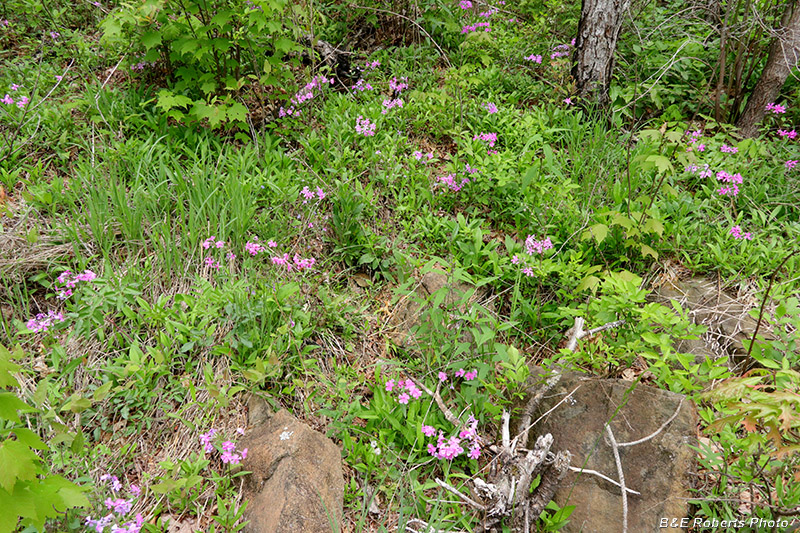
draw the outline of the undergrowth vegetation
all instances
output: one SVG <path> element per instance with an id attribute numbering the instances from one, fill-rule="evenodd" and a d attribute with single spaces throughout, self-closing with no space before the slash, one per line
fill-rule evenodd
<path id="1" fill-rule="evenodd" d="M 0 531 L 167 531 L 168 524 L 191 519 L 197 531 L 236 532 L 243 528 L 240 482 L 247 453 L 234 443 L 247 426 L 246 401 L 251 392 L 327 433 L 341 447 L 346 473 L 344 531 L 394 531 L 420 519 L 440 530 L 473 530 L 480 516 L 439 487 L 436 477 L 458 487 L 487 469 L 504 410 L 513 410 L 525 396 L 533 365 L 634 381 L 688 395 L 701 413 L 691 516 L 719 520 L 794 516 L 800 503 L 800 374 L 798 369 L 800 196 L 800 149 L 794 125 L 800 110 L 790 98 L 773 102 L 759 138 L 741 139 L 727 121 L 739 112 L 740 96 L 716 103 L 706 95 L 721 42 L 691 2 L 646 3 L 623 35 L 610 109 L 601 111 L 574 98 L 569 73 L 580 4 L 534 0 L 488 6 L 464 0 L 407 2 L 402 18 L 380 2 L 296 4 L 279 0 L 211 0 L 65 3 L 10 0 L 0 13 L 0 417 Z M 660 284 L 694 275 L 705 276 L 748 304 L 761 332 L 742 342 L 747 354 L 698 358 L 675 347 L 707 331 L 679 308 L 653 298 Z M 309 45 L 318 38 L 351 45 L 347 70 L 321 61 Z M 625 322 L 566 351 L 561 340 L 578 316 L 591 328 Z M 419 292 L 421 277 L 441 271 L 470 290 Z M 571 511 L 550 503 L 535 523 L 539 531 L 558 531 Z M 393 318 L 410 301 L 418 312 L 410 329 Z M 462 424 L 457 428 L 433 399 L 435 390 Z M 680 25 L 671 16 L 681 5 L 693 15 Z M 796 95 L 800 85 L 790 80 L 782 95 Z"/>

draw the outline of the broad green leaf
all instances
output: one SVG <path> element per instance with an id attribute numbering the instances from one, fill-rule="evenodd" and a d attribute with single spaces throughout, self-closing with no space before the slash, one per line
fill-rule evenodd
<path id="1" fill-rule="evenodd" d="M 29 411 L 34 410 L 24 402 L 18 398 L 14 393 L 4 392 L 0 394 L 0 420 L 8 420 L 17 423 L 21 422 L 17 412 L 20 410 Z"/>
<path id="2" fill-rule="evenodd" d="M 0 487 L 10 492 L 18 481 L 25 481 L 34 479 L 40 471 L 38 464 L 41 459 L 23 443 L 15 440 L 7 439 L 0 446 Z"/>

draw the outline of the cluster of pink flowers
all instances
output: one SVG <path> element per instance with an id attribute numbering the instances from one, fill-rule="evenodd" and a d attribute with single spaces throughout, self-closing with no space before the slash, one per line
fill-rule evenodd
<path id="1" fill-rule="evenodd" d="M 224 248 L 225 242 L 220 240 L 218 241 L 215 236 L 211 236 L 202 242 L 201 245 L 206 250 L 213 247 L 216 248 Z"/>
<path id="2" fill-rule="evenodd" d="M 201 243 L 201 247 L 206 250 L 211 249 L 223 249 L 226 243 L 220 240 L 217 240 L 215 236 L 210 236 Z M 219 270 L 222 266 L 220 262 L 211 256 L 208 256 L 204 259 L 203 264 L 208 267 L 215 270 Z M 232 252 L 228 252 L 227 257 L 230 260 L 236 259 L 236 255 Z"/>
<path id="3" fill-rule="evenodd" d="M 494 147 L 497 140 L 497 133 L 483 133 L 477 134 L 473 137 L 473 140 L 480 140 L 488 143 L 489 147 Z"/>
<path id="4" fill-rule="evenodd" d="M 423 161 L 421 162 L 426 163 L 431 160 L 434 158 L 432 151 L 426 154 L 422 152 L 417 150 L 412 153 L 412 156 L 418 161 Z"/>
<path id="5" fill-rule="evenodd" d="M 301 258 L 296 252 L 291 261 L 288 253 L 284 253 L 283 256 L 273 256 L 271 260 L 273 264 L 286 267 L 287 271 L 310 269 L 316 262 L 315 258 Z"/>
<path id="6" fill-rule="evenodd" d="M 398 393 L 397 399 L 398 403 L 406 405 L 411 398 L 418 399 L 422 396 L 422 392 L 412 380 L 408 379 L 398 379 L 400 380 L 391 379 L 386 382 L 385 387 L 386 392 L 394 392 Z"/>
<path id="7" fill-rule="evenodd" d="M 469 0 L 460 0 L 459 5 L 459 7 L 463 10 L 467 10 L 472 8 L 473 6 L 472 2 Z"/>
<path id="8" fill-rule="evenodd" d="M 729 233 L 736 239 L 753 240 L 753 235 L 749 232 L 741 232 L 741 226 L 737 225 L 732 227 Z"/>
<path id="9" fill-rule="evenodd" d="M 529 235 L 525 242 L 525 248 L 528 255 L 543 254 L 545 251 L 554 248 L 550 238 L 548 237 L 540 241 L 535 240 L 534 235 Z"/>
<path id="10" fill-rule="evenodd" d="M 740 173 L 732 174 L 723 171 L 719 171 L 716 176 L 717 180 L 723 183 L 727 183 L 729 185 L 724 185 L 716 192 L 721 196 L 737 196 L 739 192 L 738 184 L 739 185 L 743 183 L 743 178 Z"/>
<path id="11" fill-rule="evenodd" d="M 704 166 L 704 170 L 700 172 L 699 176 L 702 178 L 707 178 L 713 176 L 713 172 L 710 168 L 710 165 L 706 164 Z M 696 165 L 688 165 L 685 170 L 692 173 L 697 172 L 700 168 Z"/>
<path id="12" fill-rule="evenodd" d="M 458 435 L 453 435 L 448 440 L 440 430 L 436 444 L 430 443 L 426 446 L 429 454 L 438 459 L 443 460 L 453 460 L 465 451 L 462 445 L 466 441 L 469 447 L 468 457 L 471 459 L 478 459 L 481 452 L 480 443 L 480 439 L 477 432 L 477 421 L 471 414 L 467 423 Z M 422 433 L 428 437 L 432 437 L 436 430 L 432 426 L 424 425 L 421 428 Z"/>
<path id="13" fill-rule="evenodd" d="M 794 129 L 790 131 L 786 130 L 778 129 L 777 133 L 778 133 L 779 136 L 787 138 L 791 140 L 794 140 L 797 136 L 798 134 Z"/>
<path id="14" fill-rule="evenodd" d="M 736 147 L 732 147 L 725 144 L 724 144 L 720 147 L 720 151 L 724 153 L 738 153 L 738 148 Z"/>
<path id="15" fill-rule="evenodd" d="M 221 453 L 220 458 L 223 464 L 237 465 L 246 458 L 248 453 L 248 448 L 245 448 L 236 454 L 236 446 L 234 442 L 229 440 L 224 440 L 221 444 Z M 199 436 L 199 440 L 203 447 L 204 452 L 209 453 L 213 452 L 215 449 L 213 442 L 218 433 L 213 427 L 209 431 Z M 244 428 L 239 428 L 236 433 L 244 434 Z"/>
<path id="16" fill-rule="evenodd" d="M 541 64 L 542 62 L 542 55 L 536 54 L 531 54 L 531 55 L 524 58 L 525 59 L 529 61 L 536 62 L 534 63 Z"/>
<path id="17" fill-rule="evenodd" d="M 290 99 L 291 105 L 287 108 L 281 107 L 279 111 L 279 117 L 291 116 L 299 113 L 298 107 L 305 102 L 314 98 L 315 94 L 314 90 L 322 88 L 324 84 L 333 84 L 335 80 L 332 78 L 328 78 L 323 75 L 317 75 Z"/>
<path id="18" fill-rule="evenodd" d="M 787 160 L 784 164 L 784 165 L 786 169 L 791 170 L 795 168 L 800 162 L 800 160 Z"/>
<path id="19" fill-rule="evenodd" d="M 767 111 L 771 112 L 775 114 L 782 114 L 786 112 L 786 108 L 785 106 L 774 103 L 769 103 L 765 105 L 766 111 Z"/>
<path id="20" fill-rule="evenodd" d="M 702 132 L 700 130 L 696 130 L 689 133 L 689 145 L 686 149 L 688 153 L 694 150 L 701 152 L 705 151 L 706 145 L 699 142 L 702 136 Z"/>
<path id="21" fill-rule="evenodd" d="M 140 61 L 131 66 L 131 70 L 136 71 L 142 71 L 147 67 L 151 67 L 149 68 L 155 67 L 156 63 L 154 62 Z"/>
<path id="22" fill-rule="evenodd" d="M 366 82 L 362 77 L 353 85 L 352 89 L 356 91 L 361 92 L 372 90 L 373 88 L 369 82 Z"/>
<path id="23" fill-rule="evenodd" d="M 8 105 L 16 104 L 18 108 L 23 109 L 30 101 L 27 96 L 21 96 L 16 102 L 9 94 L 5 94 L 4 98 L 0 99 L 0 103 Z M 19 85 L 13 84 L 10 90 L 15 91 L 19 89 Z"/>
<path id="24" fill-rule="evenodd" d="M 554 47 L 550 57 L 554 59 L 567 56 L 570 54 L 569 49 L 576 43 L 574 38 L 570 44 L 561 44 Z"/>
<path id="25" fill-rule="evenodd" d="M 4 26 L 6 27 L 10 26 L 10 22 L 6 19 L 0 19 L 0 26 Z"/>
<path id="26" fill-rule="evenodd" d="M 376 124 L 369 121 L 370 120 L 359 115 L 356 124 L 355 128 L 357 133 L 366 136 L 374 136 L 375 134 Z"/>
<path id="27" fill-rule="evenodd" d="M 478 22 L 471 25 L 466 25 L 462 27 L 461 34 L 466 34 L 477 31 L 483 27 L 485 32 L 491 32 L 490 23 L 488 22 Z"/>
<path id="28" fill-rule="evenodd" d="M 490 102 L 488 103 L 482 104 L 482 107 L 490 114 L 494 114 L 498 112 L 498 108 L 497 108 L 496 104 Z"/>
<path id="29" fill-rule="evenodd" d="M 59 290 L 57 297 L 63 301 L 73 294 L 72 290 L 80 282 L 89 282 L 94 280 L 98 276 L 92 271 L 87 269 L 81 274 L 74 274 L 68 270 L 62 272 L 56 280 L 59 285 L 63 285 L 63 288 Z"/>
<path id="30" fill-rule="evenodd" d="M 376 69 L 381 65 L 380 61 L 375 60 L 375 61 L 370 62 L 366 63 L 365 67 L 361 71 L 368 72 L 369 72 Z"/>
<path id="31" fill-rule="evenodd" d="M 394 108 L 394 107 L 398 107 L 402 108 L 404 104 L 403 100 L 399 98 L 393 99 L 385 98 L 382 103 L 383 109 L 381 113 L 385 115 L 390 110 Z"/>
<path id="32" fill-rule="evenodd" d="M 487 11 L 481 12 L 477 15 L 480 17 L 487 18 L 489 18 L 498 12 L 499 11 L 495 8 L 491 8 Z"/>
<path id="33" fill-rule="evenodd" d="M 464 186 L 471 181 L 465 177 L 460 180 L 460 183 L 457 179 L 456 174 L 451 173 L 444 176 L 437 177 L 436 179 L 437 183 L 442 184 L 452 191 L 455 192 L 459 192 Z"/>
<path id="34" fill-rule="evenodd" d="M 465 166 L 465 171 L 469 174 L 474 174 L 479 172 L 479 170 L 470 166 L 468 162 Z"/>
<path id="35" fill-rule="evenodd" d="M 121 520 L 130 512 L 133 506 L 133 500 L 140 495 L 141 491 L 137 485 L 131 484 L 129 490 L 131 497 L 127 499 L 118 496 L 117 493 L 121 490 L 122 486 L 118 478 L 104 473 L 100 478 L 101 481 L 110 481 L 111 489 L 114 497 L 107 498 L 104 502 L 107 510 L 112 512 L 101 518 L 95 520 L 90 516 L 86 517 L 84 522 L 87 527 L 97 533 L 104 533 L 108 527 L 111 533 L 139 533 L 144 523 L 144 518 L 141 513 L 137 513 L 133 519 L 120 525 Z"/>
<path id="36" fill-rule="evenodd" d="M 325 192 L 319 187 L 316 188 L 316 191 L 311 191 L 306 185 L 299 193 L 304 197 L 302 203 L 305 204 L 310 200 L 316 197 L 320 200 L 324 199 L 326 196 Z"/>
<path id="37" fill-rule="evenodd" d="M 398 79 L 394 77 L 389 81 L 389 86 L 390 90 L 399 95 L 403 91 L 409 87 L 408 81 L 408 77 L 402 77 Z"/>
<path id="38" fill-rule="evenodd" d="M 47 314 L 39 313 L 33 318 L 29 319 L 26 323 L 26 327 L 33 332 L 46 331 L 56 323 L 64 321 L 65 318 L 61 312 L 57 312 L 50 310 Z"/>
<path id="39" fill-rule="evenodd" d="M 548 237 L 542 240 L 536 240 L 533 235 L 529 235 L 525 242 L 525 250 L 528 256 L 532 256 L 536 254 L 542 255 L 546 251 L 553 248 L 552 240 Z M 511 263 L 515 265 L 522 265 L 521 272 L 528 277 L 532 277 L 534 274 L 532 267 L 526 264 L 523 258 L 516 254 L 511 258 Z"/>

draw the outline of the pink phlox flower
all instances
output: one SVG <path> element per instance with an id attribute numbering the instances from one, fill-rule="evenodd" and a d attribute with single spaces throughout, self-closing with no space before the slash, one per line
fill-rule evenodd
<path id="1" fill-rule="evenodd" d="M 797 136 L 798 134 L 794 129 L 790 131 L 786 130 L 778 129 L 778 135 L 782 137 L 786 137 L 791 140 L 794 140 Z"/>
<path id="2" fill-rule="evenodd" d="M 460 182 L 456 180 L 456 175 L 452 173 L 437 178 L 437 182 L 438 182 L 444 185 L 452 191 L 459 192 L 464 186 L 471 181 L 467 178 L 463 178 Z"/>
<path id="3" fill-rule="evenodd" d="M 141 491 L 140 487 L 134 484 L 131 484 L 129 488 L 130 493 L 136 496 L 140 495 Z"/>
<path id="4" fill-rule="evenodd" d="M 531 54 L 531 55 L 524 58 L 525 59 L 529 61 L 536 62 L 534 63 L 541 64 L 542 62 L 542 55 L 536 54 Z"/>
<path id="5" fill-rule="evenodd" d="M 248 448 L 243 448 L 245 449 L 241 450 L 241 458 L 245 460 L 248 454 Z"/>
<path id="6" fill-rule="evenodd" d="M 321 187 L 317 187 L 316 190 L 316 194 L 318 199 L 321 200 L 325 198 L 326 196 L 325 192 L 323 191 Z"/>
<path id="7" fill-rule="evenodd" d="M 724 153 L 738 153 L 738 148 L 736 147 L 732 147 L 725 144 L 724 144 L 720 147 L 720 151 Z"/>
<path id="8" fill-rule="evenodd" d="M 235 450 L 235 443 L 231 441 L 225 441 L 222 443 L 222 447 L 223 451 L 232 452 Z"/>
<path id="9" fill-rule="evenodd" d="M 47 314 L 39 313 L 33 318 L 29 319 L 26 323 L 26 327 L 33 332 L 46 331 L 57 322 L 61 322 L 65 319 L 62 313 L 49 310 Z"/>
<path id="10" fill-rule="evenodd" d="M 474 174 L 479 172 L 479 170 L 475 168 L 473 168 L 467 163 L 465 167 L 465 171 L 469 174 Z"/>
<path id="11" fill-rule="evenodd" d="M 706 164 L 704 170 L 700 172 L 699 176 L 702 178 L 708 178 L 712 176 L 713 176 L 713 172 L 708 164 Z"/>
<path id="12" fill-rule="evenodd" d="M 131 504 L 128 500 L 121 498 L 111 499 L 113 498 L 107 498 L 105 501 L 106 508 L 110 510 L 113 509 L 115 513 L 122 514 L 127 514 L 131 509 Z"/>
<path id="13" fill-rule="evenodd" d="M 435 433 L 435 429 L 431 426 L 427 425 L 422 425 L 421 427 L 421 431 L 424 435 L 428 437 L 432 437 Z"/>
<path id="14" fill-rule="evenodd" d="M 16 103 L 17 106 L 21 109 L 25 107 L 29 102 L 29 98 L 26 96 L 22 96 Z"/>
<path id="15" fill-rule="evenodd" d="M 531 267 L 526 267 L 521 270 L 521 272 L 527 277 L 533 277 L 534 275 L 534 273 Z"/>
<path id="16" fill-rule="evenodd" d="M 296 253 L 293 258 L 294 264 L 295 267 L 300 270 L 304 269 L 308 269 L 312 267 L 316 262 L 315 258 L 302 258 Z"/>
<path id="17" fill-rule="evenodd" d="M 236 259 L 237 255 L 233 252 L 229 252 L 226 254 L 226 258 L 231 261 Z"/>
<path id="18" fill-rule="evenodd" d="M 534 253 L 543 254 L 545 251 L 554 248 L 550 238 L 548 237 L 540 241 L 535 240 L 534 235 L 529 235 L 525 241 L 525 245 L 526 251 L 528 255 L 534 255 Z"/>
<path id="19" fill-rule="evenodd" d="M 463 10 L 467 10 L 473 7 L 472 1 L 468 0 L 461 0 L 459 3 L 460 8 Z"/>
<path id="20" fill-rule="evenodd" d="M 441 383 L 447 380 L 447 375 L 445 372 L 441 371 L 438 373 L 438 377 Z"/>
<path id="21" fill-rule="evenodd" d="M 371 90 L 373 89 L 373 88 L 369 82 L 367 82 L 362 78 L 357 81 L 357 82 L 352 88 L 357 91 L 360 92 Z"/>
<path id="22" fill-rule="evenodd" d="M 489 102 L 490 103 L 486 103 L 482 104 L 482 107 L 490 114 L 496 114 L 498 111 L 496 104 Z"/>
<path id="23" fill-rule="evenodd" d="M 511 261 L 512 264 L 519 264 L 520 260 L 519 256 L 515 254 L 512 258 Z"/>
<path id="24" fill-rule="evenodd" d="M 573 102 L 571 98 L 569 97 L 563 100 L 564 103 L 568 105 L 572 105 Z"/>
<path id="25" fill-rule="evenodd" d="M 753 235 L 749 232 L 742 232 L 740 225 L 734 225 L 729 232 L 735 239 L 753 240 Z"/>
<path id="26" fill-rule="evenodd" d="M 773 103 L 770 103 L 766 104 L 766 111 L 769 111 L 775 114 L 782 114 L 786 112 L 786 108 L 785 106 Z"/>
<path id="27" fill-rule="evenodd" d="M 355 128 L 357 133 L 366 136 L 374 136 L 375 134 L 376 124 L 371 122 L 367 119 L 360 115 L 359 114 L 356 124 Z"/>
<path id="28" fill-rule="evenodd" d="M 474 136 L 473 140 L 480 140 L 488 143 L 490 147 L 494 147 L 496 142 L 497 142 L 497 138 L 498 134 L 496 133 L 481 133 Z"/>
<path id="29" fill-rule="evenodd" d="M 465 375 L 465 371 L 462 367 L 462 369 L 458 369 L 455 373 L 455 376 L 458 377 L 462 377 Z"/>
<path id="30" fill-rule="evenodd" d="M 248 241 L 245 246 L 245 250 L 252 256 L 256 256 L 259 253 L 265 249 L 260 243 L 252 242 Z"/>
<path id="31" fill-rule="evenodd" d="M 699 169 L 699 167 L 695 165 L 690 165 L 686 167 L 685 168 L 685 172 L 694 173 L 698 171 Z"/>
<path id="32" fill-rule="evenodd" d="M 200 443 L 203 444 L 203 447 L 206 452 L 210 452 L 213 451 L 213 447 L 211 443 L 212 439 L 216 434 L 216 430 L 212 428 L 207 432 L 199 436 Z"/>
<path id="33" fill-rule="evenodd" d="M 220 458 L 223 463 L 228 464 L 235 465 L 239 463 L 241 459 L 241 455 L 225 451 L 221 454 Z"/>
<path id="34" fill-rule="evenodd" d="M 267 242 L 267 246 L 271 248 L 273 248 L 277 247 L 277 245 L 276 241 L 272 240 L 270 240 Z"/>
<path id="35" fill-rule="evenodd" d="M 386 392 L 391 392 L 394 388 L 396 384 L 395 379 L 391 379 L 386 382 L 385 387 Z"/>
<path id="36" fill-rule="evenodd" d="M 240 435 L 244 435 L 245 433 L 245 428 L 241 427 L 239 427 L 236 429 L 236 433 Z"/>
<path id="37" fill-rule="evenodd" d="M 4 98 L 1 100 L 0 101 L 1 102 L 5 104 L 10 105 L 14 103 L 13 97 L 12 99 L 9 94 L 5 94 Z"/>
<path id="38" fill-rule="evenodd" d="M 399 98 L 395 99 L 388 98 L 383 100 L 382 105 L 385 108 L 381 112 L 383 115 L 387 114 L 389 110 L 393 109 L 394 107 L 398 107 L 402 108 L 404 104 L 403 100 Z"/>
<path id="39" fill-rule="evenodd" d="M 398 397 L 398 402 L 401 404 L 408 404 L 410 397 L 407 393 L 403 392 Z"/>
<path id="40" fill-rule="evenodd" d="M 398 80 L 395 76 L 389 81 L 389 89 L 398 94 L 400 94 L 404 90 L 408 88 L 409 86 L 407 82 L 407 77 L 402 77 Z M 402 104 L 399 105 L 402 107 Z"/>
<path id="41" fill-rule="evenodd" d="M 789 170 L 793 169 L 797 166 L 800 161 L 800 160 L 787 160 L 784 164 L 785 168 Z"/>
<path id="42" fill-rule="evenodd" d="M 435 444 L 429 443 L 427 446 L 427 451 L 428 451 L 430 455 L 436 457 L 437 453 L 437 448 Z"/>
<path id="43" fill-rule="evenodd" d="M 57 82 L 61 82 L 63 78 L 63 76 L 61 75 L 55 75 L 55 78 Z"/>
<path id="44" fill-rule="evenodd" d="M 480 445 L 476 443 L 473 443 L 469 450 L 468 457 L 471 459 L 476 460 L 480 457 L 481 451 Z"/>
<path id="45" fill-rule="evenodd" d="M 221 264 L 216 260 L 212 257 L 207 257 L 204 262 L 205 265 L 209 267 L 214 269 L 218 269 L 221 268 Z"/>
<path id="46" fill-rule="evenodd" d="M 478 22 L 471 25 L 466 25 L 462 27 L 462 34 L 466 34 L 477 31 L 483 27 L 485 32 L 490 32 L 491 30 L 489 22 Z"/>
<path id="47" fill-rule="evenodd" d="M 315 194 L 314 192 L 310 190 L 306 185 L 301 191 L 301 195 L 303 195 L 305 199 L 302 203 L 307 203 L 308 200 L 314 198 Z"/>
<path id="48" fill-rule="evenodd" d="M 478 377 L 478 372 L 476 369 L 472 369 L 474 370 L 465 373 L 464 378 L 465 380 L 469 381 L 474 379 Z"/>
<path id="49" fill-rule="evenodd" d="M 57 40 L 60 36 L 60 33 L 55 31 L 51 31 L 49 34 L 50 36 L 53 40 Z"/>

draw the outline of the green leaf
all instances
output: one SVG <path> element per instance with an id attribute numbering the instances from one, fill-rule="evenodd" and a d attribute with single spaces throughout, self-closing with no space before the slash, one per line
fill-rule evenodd
<path id="1" fill-rule="evenodd" d="M 40 472 L 39 463 L 40 459 L 31 449 L 21 442 L 14 440 L 6 439 L 0 447 L 0 487 L 8 491 L 12 490 L 17 481 L 25 481 L 35 479 L 36 475 Z"/>
<path id="2" fill-rule="evenodd" d="M 14 393 L 4 392 L 0 394 L 0 419 L 8 420 L 17 423 L 21 422 L 17 412 L 18 410 L 30 411 L 35 410 L 18 398 Z"/>
<path id="3" fill-rule="evenodd" d="M 649 218 L 645 223 L 642 228 L 644 232 L 652 233 L 656 233 L 660 236 L 663 236 L 664 228 L 663 224 L 659 221 L 653 218 Z"/>
<path id="4" fill-rule="evenodd" d="M 109 381 L 97 388 L 93 393 L 93 399 L 96 401 L 102 401 L 108 394 L 110 390 L 113 385 L 113 383 Z"/>
<path id="5" fill-rule="evenodd" d="M 594 237 L 597 243 L 599 244 L 603 242 L 607 236 L 608 232 L 608 226 L 604 224 L 595 224 L 588 229 L 588 235 L 584 234 L 584 239 L 589 238 L 589 235 Z"/>
<path id="6" fill-rule="evenodd" d="M 18 345 L 12 353 L 2 345 L 0 345 L 0 388 L 18 387 L 19 385 L 15 377 L 10 374 L 17 372 L 21 369 L 21 366 L 11 362 L 11 359 L 20 358 L 24 355 Z"/>
<path id="7" fill-rule="evenodd" d="M 228 108 L 227 113 L 229 120 L 235 121 L 239 121 L 244 122 L 247 116 L 247 108 L 239 102 L 235 102 Z"/>
<path id="8" fill-rule="evenodd" d="M 161 33 L 157 31 L 147 31 L 142 35 L 141 39 L 141 43 L 148 49 L 153 48 L 161 44 L 162 40 Z"/>
<path id="9" fill-rule="evenodd" d="M 640 246 L 641 252 L 643 257 L 647 255 L 650 255 L 654 259 L 658 260 L 658 253 L 648 245 L 641 243 L 640 242 Z"/>

